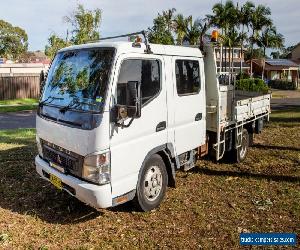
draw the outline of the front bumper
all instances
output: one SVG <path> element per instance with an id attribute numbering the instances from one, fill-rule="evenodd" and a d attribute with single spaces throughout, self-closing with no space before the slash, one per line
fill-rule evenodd
<path id="1" fill-rule="evenodd" d="M 86 182 L 72 176 L 64 174 L 49 166 L 50 165 L 38 156 L 36 156 L 35 161 L 36 166 L 36 170 L 40 176 L 44 179 L 49 181 L 49 179 L 43 174 L 46 173 L 46 175 L 52 174 L 56 176 L 61 179 L 62 183 L 72 188 L 75 191 L 71 193 L 69 188 L 62 188 L 69 193 L 77 198 L 81 201 L 87 204 L 96 208 L 106 208 L 112 206 L 112 200 L 111 185 L 109 184 L 99 186 L 97 185 Z"/>

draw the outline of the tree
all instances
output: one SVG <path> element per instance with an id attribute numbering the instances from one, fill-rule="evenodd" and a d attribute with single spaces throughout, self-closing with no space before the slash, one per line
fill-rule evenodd
<path id="1" fill-rule="evenodd" d="M 0 20 L 0 57 L 3 57 L 14 60 L 18 60 L 22 54 L 26 52 L 28 49 L 28 37 L 26 33 L 23 29 L 19 27 L 15 27 L 11 24 L 3 20 Z"/>
<path id="2" fill-rule="evenodd" d="M 226 35 L 229 31 L 229 30 L 234 28 L 238 23 L 239 25 L 238 18 L 238 13 L 236 8 L 231 0 L 227 0 L 224 5 L 222 3 L 218 3 L 214 5 L 212 9 L 214 14 L 215 15 L 207 15 L 207 18 L 209 21 L 210 26 L 213 26 L 218 28 L 221 29 L 223 34 Z"/>
<path id="3" fill-rule="evenodd" d="M 240 13 L 237 7 L 235 7 L 233 1 L 229 0 L 228 0 L 224 3 L 226 4 L 219 3 L 215 4 L 212 9 L 214 14 L 212 15 L 208 15 L 206 16 L 209 22 L 209 25 L 212 26 L 219 28 L 222 30 L 221 35 L 221 37 L 225 46 L 229 46 L 229 62 L 231 57 L 232 59 L 231 52 L 231 46 L 236 45 L 234 41 L 238 36 L 236 32 L 236 28 L 239 29 L 240 23 Z M 227 49 L 225 49 L 225 61 L 227 61 Z M 226 70 L 227 65 L 225 63 L 225 72 Z"/>
<path id="4" fill-rule="evenodd" d="M 174 44 L 174 39 L 172 33 L 172 29 L 170 24 L 170 20 L 173 20 L 173 18 L 170 18 L 169 14 L 172 14 L 172 17 L 174 12 L 173 10 L 172 12 L 173 8 L 171 11 L 166 12 L 162 16 L 159 12 L 158 15 L 153 21 L 153 26 L 147 30 L 149 31 L 148 37 L 150 42 L 152 43 L 159 44 L 163 44 L 170 45 Z M 165 14 L 168 13 L 168 15 Z"/>
<path id="5" fill-rule="evenodd" d="M 65 21 L 71 24 L 72 28 L 71 34 L 71 38 L 64 39 L 60 37 L 55 34 L 50 35 L 48 39 L 48 44 L 45 48 L 45 54 L 51 58 L 53 58 L 59 49 L 70 45 L 75 44 L 75 45 L 85 43 L 92 40 L 96 40 L 100 38 L 99 28 L 101 21 L 101 15 L 102 13 L 100 9 L 88 10 L 84 9 L 83 5 L 78 5 L 77 9 L 73 13 L 71 16 L 64 17 Z"/>
<path id="6" fill-rule="evenodd" d="M 57 52 L 59 50 L 67 46 L 71 45 L 71 43 L 59 37 L 55 34 L 53 34 L 49 37 L 48 41 L 49 45 L 46 45 L 45 50 L 45 54 L 52 59 L 53 59 Z"/>
<path id="7" fill-rule="evenodd" d="M 174 21 L 174 29 L 177 36 L 176 41 L 177 45 L 182 45 L 186 32 L 189 20 L 182 15 L 183 14 L 179 14 L 175 16 Z"/>
<path id="8" fill-rule="evenodd" d="M 282 34 L 278 33 L 275 27 L 276 26 L 268 26 L 270 27 L 265 27 L 262 31 L 261 35 L 258 37 L 256 43 L 257 41 L 258 46 L 262 48 L 264 56 L 266 56 L 266 49 L 269 48 L 273 48 L 280 49 L 284 47 L 284 39 Z"/>
<path id="9" fill-rule="evenodd" d="M 192 16 L 188 16 L 187 21 L 188 21 L 185 29 L 185 35 L 183 39 L 183 40 L 187 42 L 191 45 L 196 45 L 199 43 L 201 34 L 205 32 L 206 31 L 206 27 L 203 20 L 201 19 L 197 19 L 194 23 Z"/>
<path id="10" fill-rule="evenodd" d="M 271 56 L 275 59 L 285 59 L 289 58 L 290 55 L 292 51 L 298 44 L 284 48 L 280 48 L 280 50 L 279 51 L 275 51 L 271 52 Z"/>
<path id="11" fill-rule="evenodd" d="M 90 10 L 86 10 L 83 5 L 79 4 L 77 8 L 71 16 L 66 16 L 65 19 L 66 22 L 71 24 L 72 28 L 73 28 L 71 41 L 74 44 L 82 44 L 88 42 L 88 41 L 97 40 L 100 38 L 99 27 L 100 27 L 102 11 L 100 9 Z"/>
<path id="12" fill-rule="evenodd" d="M 167 28 L 168 31 L 171 32 L 174 30 L 174 14 L 176 11 L 176 9 L 174 8 L 170 9 L 166 10 L 168 11 L 164 11 L 163 10 L 162 15 L 165 20 L 165 21 Z"/>
<path id="13" fill-rule="evenodd" d="M 251 50 L 253 50 L 253 47 L 255 43 L 260 40 L 259 39 L 260 33 L 264 28 L 272 26 L 273 23 L 271 17 L 270 19 L 271 12 L 270 8 L 263 5 L 258 5 L 253 11 L 251 14 L 250 18 L 250 22 L 249 24 L 252 30 L 252 34 L 250 38 Z"/>

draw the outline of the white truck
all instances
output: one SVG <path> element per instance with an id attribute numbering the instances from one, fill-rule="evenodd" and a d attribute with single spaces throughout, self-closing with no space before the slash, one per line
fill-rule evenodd
<path id="1" fill-rule="evenodd" d="M 268 119 L 270 111 L 270 95 L 256 95 L 236 91 L 232 85 L 223 85 L 221 80 L 225 73 L 218 73 L 215 55 L 215 44 L 207 43 L 202 51 L 198 48 L 149 44 L 145 36 L 145 42 L 138 41 L 130 42 L 97 42 L 65 48 L 59 51 L 53 61 L 46 78 L 36 118 L 38 154 L 35 159 L 36 170 L 41 177 L 49 181 L 58 188 L 66 191 L 83 202 L 97 208 L 105 208 L 115 206 L 133 200 L 142 211 L 148 211 L 159 206 L 163 199 L 168 185 L 175 188 L 175 172 L 180 169 L 187 170 L 195 166 L 196 161 L 208 154 L 219 160 L 227 152 L 235 161 L 240 162 L 245 158 L 254 133 L 259 133 L 262 129 L 264 120 Z"/>

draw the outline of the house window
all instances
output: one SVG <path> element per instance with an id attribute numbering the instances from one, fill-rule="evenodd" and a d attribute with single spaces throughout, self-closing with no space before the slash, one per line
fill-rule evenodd
<path id="1" fill-rule="evenodd" d="M 160 77 L 160 64 L 158 60 L 151 60 L 131 59 L 127 59 L 122 63 L 118 80 L 117 89 L 117 103 L 123 105 L 127 105 L 127 90 L 126 86 L 129 81 L 136 81 L 141 83 L 141 92 L 142 104 L 146 104 L 156 97 L 159 93 L 161 88 Z"/>
<path id="2" fill-rule="evenodd" d="M 201 86 L 200 79 L 199 62 L 194 60 L 176 60 L 175 64 L 176 80 L 177 92 L 179 96 L 186 95 L 190 95 L 199 93 Z"/>

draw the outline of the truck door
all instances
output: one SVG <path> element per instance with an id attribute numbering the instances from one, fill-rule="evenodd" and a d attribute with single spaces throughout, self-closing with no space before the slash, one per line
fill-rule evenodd
<path id="1" fill-rule="evenodd" d="M 195 148 L 205 143 L 206 137 L 206 109 L 205 90 L 204 77 L 203 60 L 198 58 L 193 58 L 173 57 L 172 63 L 173 67 L 174 96 L 173 100 L 175 109 L 174 122 L 174 135 L 176 151 L 178 155 Z"/>
<path id="2" fill-rule="evenodd" d="M 149 55 L 127 54 L 119 57 L 116 67 L 116 72 L 113 89 L 113 103 L 122 104 L 126 98 L 126 84 L 130 81 L 138 81 L 141 85 L 142 104 L 141 117 L 134 119 L 130 126 L 122 128 L 117 126 L 111 121 L 110 141 L 111 159 L 111 177 L 112 193 L 113 197 L 122 195 L 136 189 L 139 171 L 145 158 L 149 152 L 158 147 L 166 144 L 168 139 L 167 122 L 166 87 L 164 73 L 164 57 L 156 55 Z M 127 119 L 124 123 L 125 125 L 129 123 L 130 119 Z"/>

